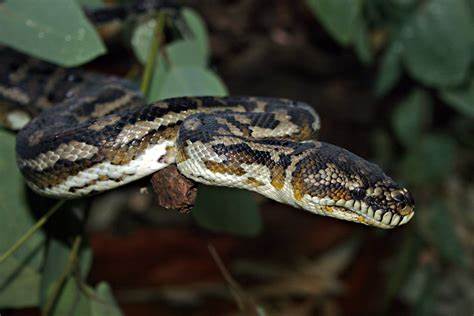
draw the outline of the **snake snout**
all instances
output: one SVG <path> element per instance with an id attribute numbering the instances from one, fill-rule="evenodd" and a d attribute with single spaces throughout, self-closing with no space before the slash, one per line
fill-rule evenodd
<path id="1" fill-rule="evenodd" d="M 394 202 L 395 206 L 395 211 L 399 214 L 403 216 L 407 215 L 413 212 L 414 204 L 414 200 L 411 194 L 405 189 L 400 189 L 402 190 L 391 191 L 390 195 Z"/>
<path id="2" fill-rule="evenodd" d="M 414 199 L 407 189 L 399 187 L 393 180 L 386 176 L 386 179 L 382 182 L 377 183 L 374 188 L 368 189 L 365 199 L 369 209 L 367 213 L 371 219 L 375 220 L 378 223 L 387 227 L 385 228 L 391 228 L 405 224 L 414 216 Z"/>

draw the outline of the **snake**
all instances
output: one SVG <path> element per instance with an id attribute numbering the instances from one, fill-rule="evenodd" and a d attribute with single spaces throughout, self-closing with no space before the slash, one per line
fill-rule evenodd
<path id="1" fill-rule="evenodd" d="M 414 214 L 414 200 L 409 191 L 384 173 L 380 167 L 341 147 L 317 140 L 321 119 L 312 106 L 303 102 L 271 97 L 237 96 L 218 97 L 212 96 L 193 96 L 165 99 L 149 104 L 131 81 L 114 76 L 95 73 L 78 68 L 64 68 L 28 57 L 7 48 L 0 48 L 0 58 L 6 62 L 0 69 L 0 123 L 11 129 L 18 130 L 16 141 L 17 164 L 28 186 L 37 193 L 54 198 L 69 199 L 89 196 L 119 187 L 152 174 L 174 163 L 182 176 L 203 184 L 249 190 L 281 203 L 316 214 L 386 229 L 400 226 L 410 221 Z"/>

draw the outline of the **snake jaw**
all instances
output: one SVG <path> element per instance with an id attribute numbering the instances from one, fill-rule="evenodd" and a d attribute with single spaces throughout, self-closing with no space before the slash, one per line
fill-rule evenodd
<path id="1" fill-rule="evenodd" d="M 306 202 L 312 204 L 317 213 L 328 216 L 344 220 L 351 221 L 371 226 L 387 229 L 389 229 L 406 224 L 410 221 L 414 214 L 414 210 L 412 205 L 406 205 L 399 210 L 397 208 L 394 212 L 390 207 L 375 209 L 367 204 L 367 202 L 359 200 L 342 200 L 335 201 L 327 197 L 319 199 L 319 198 L 306 195 L 305 198 Z"/>
<path id="2" fill-rule="evenodd" d="M 344 205 L 351 211 L 361 216 L 361 222 L 367 221 L 367 224 L 383 228 L 393 228 L 405 224 L 410 221 L 414 214 L 414 201 L 407 189 L 401 188 L 392 180 L 388 178 L 381 183 L 373 190 L 367 189 L 364 194 L 360 194 L 360 199 Z"/>

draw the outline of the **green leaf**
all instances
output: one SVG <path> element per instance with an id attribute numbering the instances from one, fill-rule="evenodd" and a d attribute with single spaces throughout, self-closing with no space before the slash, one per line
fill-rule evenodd
<path id="1" fill-rule="evenodd" d="M 462 265 L 467 262 L 461 243 L 455 231 L 455 224 L 448 209 L 443 201 L 439 199 L 435 199 L 431 204 L 429 208 L 424 210 L 424 216 L 425 220 L 420 221 L 421 230 L 430 243 L 437 249 L 442 257 L 456 264 Z"/>
<path id="2" fill-rule="evenodd" d="M 207 33 L 205 26 L 201 18 L 192 9 L 184 9 L 182 13 L 187 25 L 193 34 L 186 33 L 183 29 L 184 40 L 179 40 L 168 44 L 156 58 L 154 69 L 147 98 L 149 102 L 172 97 L 186 96 L 209 95 L 222 96 L 227 94 L 227 90 L 218 76 L 213 72 L 205 68 L 207 64 L 209 47 Z M 132 45 L 135 53 L 140 62 L 146 64 L 151 41 L 155 30 L 156 24 L 156 20 L 151 20 L 136 27 L 132 39 Z"/>
<path id="3" fill-rule="evenodd" d="M 207 56 L 201 52 L 196 41 L 186 40 L 180 40 L 171 43 L 166 46 L 165 50 L 170 63 L 171 67 L 182 66 L 198 66 L 205 67 L 207 63 Z M 163 58 L 162 56 L 159 57 Z"/>
<path id="4" fill-rule="evenodd" d="M 186 33 L 184 34 L 185 38 L 191 39 L 191 38 L 195 40 L 198 49 L 196 51 L 199 55 L 203 56 L 207 59 L 209 56 L 209 50 L 210 52 L 208 34 L 206 26 L 202 18 L 197 12 L 189 8 L 185 8 L 181 11 L 187 26 L 191 29 L 192 33 L 192 37 L 189 37 Z"/>
<path id="5" fill-rule="evenodd" d="M 387 310 L 394 298 L 395 299 L 401 288 L 409 277 L 416 266 L 419 253 L 422 248 L 422 242 L 418 235 L 412 232 L 406 234 L 403 242 L 394 254 L 394 258 L 392 261 L 387 278 L 386 287 L 383 298 L 383 308 Z"/>
<path id="6" fill-rule="evenodd" d="M 39 301 L 37 293 L 39 292 L 40 284 L 40 275 L 38 271 L 30 266 L 28 260 L 21 261 L 13 255 L 0 264 L 0 309 L 9 308 L 15 308 L 30 307 L 38 305 Z M 32 256 L 40 257 L 43 251 L 37 251 L 36 253 L 32 253 Z"/>
<path id="7" fill-rule="evenodd" d="M 82 279 L 86 279 L 90 271 L 92 264 L 93 256 L 92 249 L 89 247 L 85 248 L 80 249 L 79 267 L 80 271 L 80 275 Z"/>
<path id="8" fill-rule="evenodd" d="M 79 288 L 78 284 L 74 278 L 70 277 L 65 284 L 51 315 L 54 316 L 61 316 L 65 315 L 74 316 L 87 316 L 91 315 L 91 308 L 90 297 L 86 295 L 83 289 Z M 87 287 L 85 287 L 91 292 L 93 290 Z"/>
<path id="9" fill-rule="evenodd" d="M 352 42 L 354 34 L 354 30 L 357 25 L 359 16 L 362 6 L 362 1 L 358 0 L 307 0 L 308 4 L 316 16 L 332 37 L 342 45 L 346 45 Z"/>
<path id="10" fill-rule="evenodd" d="M 0 173 L 3 179 L 8 179 L 8 181 L 0 181 L 0 253 L 4 253 L 34 224 L 35 220 L 29 210 L 24 195 L 24 183 L 16 165 L 15 152 L 15 136 L 0 129 Z M 0 266 L 0 308 L 33 306 L 38 304 L 38 296 L 40 281 L 39 271 L 40 271 L 44 253 L 44 242 L 45 238 L 43 233 L 38 232 L 27 241 Z"/>
<path id="11" fill-rule="evenodd" d="M 165 77 L 162 86 L 157 88 L 158 87 L 151 86 L 151 90 L 156 90 L 156 96 L 153 92 L 152 97 L 156 100 L 174 97 L 187 96 L 201 96 L 205 95 L 220 96 L 224 96 L 228 94 L 226 88 L 220 79 L 214 72 L 200 67 L 192 66 L 184 66 L 182 67 L 172 67 Z"/>
<path id="12" fill-rule="evenodd" d="M 433 272 L 431 268 L 424 265 L 416 265 L 416 257 L 414 264 L 410 269 L 410 275 L 406 281 L 402 289 L 400 289 L 399 294 L 400 298 L 405 302 L 409 303 L 410 305 L 414 305 L 419 299 L 423 294 L 426 285 L 429 281 L 429 277 L 433 277 Z"/>
<path id="13" fill-rule="evenodd" d="M 440 96 L 446 103 L 454 108 L 463 114 L 470 117 L 474 117 L 474 79 L 471 79 L 468 85 L 466 86 L 445 89 L 441 91 Z"/>
<path id="14" fill-rule="evenodd" d="M 201 17 L 192 9 L 186 8 L 181 11 L 187 27 L 191 32 L 183 30 L 184 40 L 174 41 L 166 46 L 167 51 L 166 53 L 169 58 L 171 58 L 171 62 L 177 65 L 206 65 L 209 55 L 209 42 L 206 27 Z M 153 38 L 156 26 L 156 19 L 151 19 L 140 24 L 134 29 L 131 41 L 133 50 L 137 58 L 142 64 L 146 64 L 152 38 Z"/>
<path id="15" fill-rule="evenodd" d="M 52 294 L 52 290 L 59 281 L 60 278 L 66 268 L 70 251 L 69 247 L 63 243 L 55 239 L 51 239 L 48 243 L 41 281 L 40 298 L 41 305 L 44 305 L 48 297 Z"/>
<path id="16" fill-rule="evenodd" d="M 420 4 L 416 13 L 404 26 L 401 33 L 401 40 L 403 44 L 403 59 L 408 70 L 413 77 L 427 85 L 439 87 L 458 84 L 465 79 L 471 57 L 471 51 L 473 36 L 473 24 L 465 0 L 431 0 Z"/>
<path id="17" fill-rule="evenodd" d="M 159 58 L 155 61 L 155 65 L 149 89 L 147 98 L 148 102 L 154 102 L 160 100 L 161 96 L 161 91 L 167 75 L 168 71 L 163 58 Z"/>
<path id="18" fill-rule="evenodd" d="M 153 38 L 157 22 L 156 19 L 150 19 L 145 22 L 138 25 L 133 31 L 131 41 L 133 51 L 138 60 L 144 65 L 146 64 L 149 52 L 152 39 Z"/>
<path id="19" fill-rule="evenodd" d="M 172 66 L 181 66 L 185 65 L 206 66 L 208 57 L 200 47 L 198 40 L 178 40 L 166 45 L 164 54 Z M 132 47 L 137 58 L 142 64 L 146 65 L 151 42 L 156 26 L 156 20 L 152 19 L 136 27 L 132 36 Z M 159 54 L 156 59 L 162 59 L 164 58 L 163 54 Z"/>
<path id="20" fill-rule="evenodd" d="M 104 6 L 104 4 L 102 0 L 75 0 L 79 5 L 88 7 L 89 8 L 96 8 Z"/>
<path id="21" fill-rule="evenodd" d="M 452 173 L 456 148 L 456 144 L 454 140 L 448 136 L 443 134 L 430 134 L 423 137 L 417 146 L 411 148 L 406 157 L 402 160 L 401 165 L 402 178 L 411 183 L 421 185 L 434 185 L 441 182 Z"/>
<path id="22" fill-rule="evenodd" d="M 439 283 L 439 278 L 435 275 L 433 267 L 430 265 L 425 268 L 427 276 L 423 289 L 415 305 L 413 315 L 426 316 L 430 316 L 434 314 L 436 303 L 435 293 Z"/>
<path id="23" fill-rule="evenodd" d="M 431 101 L 429 95 L 421 90 L 415 90 L 402 102 L 396 107 L 392 116 L 392 126 L 399 141 L 406 147 L 412 147 L 418 144 L 422 135 L 423 130 L 425 129 L 431 120 Z"/>
<path id="24" fill-rule="evenodd" d="M 382 59 L 381 65 L 378 73 L 375 87 L 375 91 L 376 95 L 380 97 L 384 95 L 390 91 L 396 84 L 400 78 L 402 73 L 401 68 L 401 60 L 402 46 L 399 41 L 394 41 L 387 49 Z"/>
<path id="25" fill-rule="evenodd" d="M 8 0 L 0 3 L 0 43 L 7 45 L 35 57 L 64 66 L 76 66 L 84 63 L 106 52 L 106 50 L 100 38 L 94 28 L 84 15 L 79 5 L 73 0 L 44 0 L 40 1 L 30 0 Z"/>
<path id="26" fill-rule="evenodd" d="M 358 18 L 359 22 L 357 24 L 359 25 L 355 34 L 354 39 L 355 50 L 359 58 L 364 64 L 369 65 L 373 62 L 373 56 L 369 32 L 365 23 L 361 18 Z"/>
<path id="27" fill-rule="evenodd" d="M 224 232 L 244 236 L 255 236 L 262 230 L 262 221 L 254 198 L 250 192 L 246 191 L 227 188 L 206 186 L 200 185 L 199 188 L 195 206 L 192 213 L 198 224 L 203 227 L 218 232 Z"/>
<path id="28" fill-rule="evenodd" d="M 92 316 L 118 316 L 123 315 L 116 302 L 111 290 L 110 286 L 105 282 L 100 282 L 96 288 L 96 292 L 97 298 L 91 300 L 91 304 Z"/>
<path id="29" fill-rule="evenodd" d="M 471 149 L 474 148 L 474 137 L 471 136 L 474 135 L 474 125 L 471 117 L 464 116 L 458 116 L 454 117 L 450 125 L 450 130 L 455 138 L 460 141 L 460 146 L 466 147 L 466 149 L 470 147 Z"/>
<path id="30" fill-rule="evenodd" d="M 60 296 L 57 304 L 52 314 L 54 316 L 61 316 L 65 315 L 76 316 L 118 316 L 123 315 L 118 306 L 113 296 L 110 288 L 108 284 L 104 282 L 98 284 L 95 290 L 86 284 L 80 284 L 72 277 L 68 279 Z"/>

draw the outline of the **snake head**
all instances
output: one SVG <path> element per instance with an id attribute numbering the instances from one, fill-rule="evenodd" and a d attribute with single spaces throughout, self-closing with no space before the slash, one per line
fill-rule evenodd
<path id="1" fill-rule="evenodd" d="M 306 151 L 306 156 L 295 165 L 293 173 L 293 190 L 300 206 L 310 211 L 320 214 L 382 228 L 393 228 L 406 223 L 414 216 L 414 200 L 410 193 L 388 176 L 375 164 L 371 163 L 356 155 L 342 148 L 322 142 L 312 142 L 312 148 Z"/>

